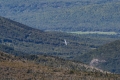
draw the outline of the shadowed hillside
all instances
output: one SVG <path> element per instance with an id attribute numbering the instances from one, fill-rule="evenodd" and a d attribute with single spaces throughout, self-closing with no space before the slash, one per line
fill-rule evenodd
<path id="1" fill-rule="evenodd" d="M 68 59 L 66 58 L 72 59 L 79 54 L 87 52 L 93 49 L 93 48 L 97 48 L 99 46 L 108 42 L 114 41 L 115 40 L 120 38 L 116 35 L 110 36 L 95 35 L 91 36 L 92 35 L 78 35 L 70 34 L 59 32 L 54 32 L 46 31 L 48 32 L 43 31 L 28 27 L 29 26 L 24 25 L 6 18 L 0 17 L 0 44 L 5 45 L 6 45 L 13 48 L 14 50 L 19 51 L 26 53 L 35 54 L 42 54 L 58 56 L 63 58 Z M 66 40 L 67 46 L 65 43 Z"/>
<path id="2" fill-rule="evenodd" d="M 76 54 L 81 53 L 81 52 L 86 50 L 90 50 L 89 46 L 83 45 L 78 41 L 83 39 L 76 36 L 73 36 L 69 34 L 58 32 L 45 32 L 40 30 L 34 29 L 14 21 L 0 17 L 0 43 L 4 45 L 10 46 L 11 47 L 17 51 L 21 51 L 26 53 L 39 54 L 56 55 L 63 55 L 64 53 L 64 56 L 67 55 L 69 56 L 73 54 L 73 53 Z M 68 45 L 65 44 L 65 40 L 67 40 Z M 82 50 L 79 50 L 80 49 Z"/>
<path id="3" fill-rule="evenodd" d="M 92 65 L 90 66 L 94 66 L 101 69 L 116 73 L 120 73 L 120 66 L 119 68 L 120 64 L 120 40 L 119 40 L 112 42 L 102 46 L 99 48 L 88 53 L 81 55 L 80 56 L 76 58 L 78 60 L 86 63 Z"/>

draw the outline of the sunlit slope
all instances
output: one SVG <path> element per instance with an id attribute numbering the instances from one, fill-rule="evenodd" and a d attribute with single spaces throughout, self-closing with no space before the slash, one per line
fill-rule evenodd
<path id="1" fill-rule="evenodd" d="M 103 79 L 101 80 L 106 80 L 110 79 L 115 80 L 113 79 L 119 80 L 119 75 L 115 75 L 107 73 L 108 74 L 100 72 L 96 70 L 97 71 L 93 71 L 93 69 L 91 73 L 91 71 L 81 71 L 74 69 L 72 69 L 68 68 L 72 66 L 69 66 L 64 68 L 63 69 L 64 65 L 62 65 L 58 67 L 54 68 L 55 64 L 51 64 L 51 66 L 49 66 L 50 63 L 55 63 L 51 61 L 54 61 L 52 60 L 59 62 L 65 62 L 70 64 L 75 67 L 76 67 L 75 64 L 77 63 L 71 64 L 70 61 L 65 61 L 61 59 L 62 60 L 56 61 L 59 60 L 51 57 L 41 56 L 40 58 L 40 55 L 38 60 L 43 62 L 45 62 L 43 63 L 38 63 L 37 61 L 37 63 L 32 59 L 38 59 L 36 58 L 35 57 L 31 55 L 31 60 L 25 59 L 27 58 L 23 59 L 25 58 L 16 57 L 13 55 L 8 54 L 0 51 L 0 79 L 2 80 L 6 80 L 10 79 L 15 80 L 13 79 L 18 80 L 32 80 L 30 79 L 34 80 L 38 79 L 43 80 L 51 80 L 55 79 L 60 80 L 62 79 L 67 80 L 71 79 L 72 80 L 84 79 L 89 80 L 89 79 L 96 80 L 96 79 L 100 80 Z M 44 64 L 45 63 L 49 64 L 48 65 L 44 65 Z M 87 70 L 89 69 L 86 69 L 86 67 L 83 68 Z M 59 64 L 58 62 L 57 64 Z M 83 67 L 82 65 L 81 67 Z M 47 61 L 44 61 L 45 60 Z"/>

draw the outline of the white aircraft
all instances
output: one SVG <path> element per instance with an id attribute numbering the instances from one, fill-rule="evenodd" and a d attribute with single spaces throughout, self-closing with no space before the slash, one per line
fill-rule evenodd
<path id="1" fill-rule="evenodd" d="M 64 41 L 65 45 L 69 44 L 67 42 L 65 38 Z"/>

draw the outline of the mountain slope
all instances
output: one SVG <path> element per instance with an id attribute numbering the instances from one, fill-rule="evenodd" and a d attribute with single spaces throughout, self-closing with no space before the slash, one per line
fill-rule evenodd
<path id="1" fill-rule="evenodd" d="M 94 66 L 101 69 L 116 73 L 120 73 L 120 66 L 119 68 L 120 64 L 120 40 L 119 40 L 112 42 L 100 47 L 101 48 L 99 48 L 88 53 L 82 55 L 76 58 L 79 60 L 86 63 L 92 65 L 90 66 Z"/>
<path id="2" fill-rule="evenodd" d="M 0 50 L 8 53 L 15 54 L 13 55 L 18 56 L 32 54 L 41 54 L 46 55 L 57 56 L 66 59 L 70 59 L 75 60 L 77 56 L 85 53 L 96 48 L 95 44 L 100 45 L 104 43 L 104 41 L 105 40 L 101 39 L 99 41 L 99 37 L 96 41 L 96 38 L 91 39 L 90 37 L 80 36 L 79 37 L 74 35 L 60 32 L 46 32 L 39 30 L 31 28 L 27 26 L 2 17 L 0 17 Z M 105 39 L 106 41 L 105 43 L 110 41 L 108 38 L 107 40 L 105 35 Z M 67 45 L 66 46 L 65 41 L 67 41 Z M 80 58 L 80 59 L 84 59 L 82 58 L 84 57 Z M 37 60 L 38 62 L 40 61 L 38 60 Z M 115 38 L 114 36 L 113 38 Z M 101 41 L 103 40 L 103 42 Z M 80 60 L 82 61 L 84 60 Z M 78 66 L 77 64 L 76 66 Z"/>
<path id="3" fill-rule="evenodd" d="M 42 60 L 45 60 L 47 61 L 47 64 L 55 63 L 51 61 L 55 60 L 59 65 L 59 61 L 60 62 L 64 63 L 63 62 L 67 63 L 69 62 L 69 63 L 71 66 L 65 67 L 68 69 L 65 69 L 64 65 L 61 65 L 61 67 L 54 67 L 55 64 L 52 64 L 51 68 L 49 65 L 44 65 L 40 62 L 40 64 L 35 62 L 35 61 L 22 58 L 13 56 L 13 55 L 8 54 L 0 51 L 0 73 L 1 71 L 0 78 L 2 80 L 6 80 L 10 79 L 15 80 L 13 79 L 18 80 L 32 80 L 30 79 L 34 80 L 38 79 L 47 80 L 51 80 L 55 79 L 60 80 L 62 79 L 67 80 L 71 79 L 72 80 L 76 80 L 80 79 L 83 80 L 83 79 L 87 80 L 91 79 L 94 80 L 98 79 L 99 80 L 103 79 L 102 80 L 114 79 L 119 80 L 119 75 L 117 75 L 106 73 L 108 74 L 100 72 L 94 69 L 94 72 L 93 70 L 91 71 L 87 71 L 91 68 L 87 69 L 86 67 L 83 68 L 87 70 L 86 71 L 82 71 L 82 68 L 81 71 L 77 70 L 73 69 L 75 70 L 68 68 L 72 66 L 77 67 L 74 65 L 77 63 L 71 64 L 70 61 L 69 61 L 60 60 L 60 58 L 58 63 L 57 58 L 47 57 L 43 56 L 39 57 L 42 62 L 46 63 L 45 61 L 43 61 Z M 30 57 L 33 58 L 33 56 Z M 82 65 L 81 67 L 83 67 Z"/>
<path id="4" fill-rule="evenodd" d="M 10 49 L 15 49 L 13 50 L 19 51 L 24 53 L 35 54 L 40 54 L 49 55 L 58 56 L 67 59 L 73 59 L 78 55 L 83 53 L 88 52 L 93 49 L 99 47 L 99 46 L 108 42 L 115 41 L 113 40 L 119 39 L 119 34 L 118 36 L 112 35 L 108 36 L 110 35 L 105 36 L 99 35 L 92 35 L 94 36 L 88 35 L 77 35 L 71 34 L 60 32 L 55 32 L 38 30 L 19 23 L 6 18 L 0 17 L 0 44 L 6 46 L 2 46 L 1 49 L 2 51 L 2 47 L 9 46 L 9 48 L 5 47 L 9 50 L 7 51 L 10 51 Z M 5 51 L 4 48 L 3 51 Z"/>
<path id="5" fill-rule="evenodd" d="M 29 0 L 28 1 L 22 0 L 13 0 L 5 1 L 1 0 L 0 3 L 0 15 L 22 23 L 30 26 L 36 28 L 44 30 L 51 30 L 74 31 L 114 31 L 118 32 L 120 31 L 119 27 L 120 15 L 119 16 L 120 10 L 120 4 L 119 0 L 96 0 L 98 1 L 90 0 L 57 0 L 59 1 L 53 0 L 47 0 L 43 1 L 33 0 L 35 1 Z"/>
<path id="6" fill-rule="evenodd" d="M 73 57 L 73 53 L 75 56 L 75 54 L 79 54 L 87 50 L 88 51 L 90 50 L 90 46 L 82 45 L 84 44 L 80 42 L 78 42 L 82 40 L 83 42 L 82 38 L 68 34 L 59 32 L 46 32 L 39 30 L 31 28 L 25 25 L 21 24 L 17 22 L 11 21 L 13 20 L 6 19 L 2 17 L 0 17 L 0 43 L 4 45 L 6 45 L 10 47 L 11 47 L 17 51 L 21 51 L 26 53 L 35 54 L 42 54 L 58 56 L 59 54 L 59 56 L 68 57 L 72 55 Z M 66 40 L 68 44 L 66 46 L 65 41 Z"/>
<path id="7" fill-rule="evenodd" d="M 52 80 L 52 78 L 56 78 L 54 79 L 58 78 L 58 80 L 60 80 L 61 77 L 59 75 L 62 73 L 64 73 L 64 72 L 65 71 L 64 70 L 59 71 L 59 73 L 58 71 L 56 75 L 56 72 L 53 71 L 58 69 L 53 69 L 49 67 L 40 65 L 41 64 L 37 64 L 34 62 L 22 59 L 17 58 L 15 57 L 2 52 L 0 52 L 0 72 L 1 70 L 0 79 L 3 80 L 9 79 L 22 80 L 26 80 L 24 79 L 28 80 L 33 79 L 31 80 L 41 79 L 48 80 Z M 66 79 L 70 79 L 66 76 L 63 76 L 65 80 Z M 63 71 L 63 72 L 61 72 L 62 71 Z"/>

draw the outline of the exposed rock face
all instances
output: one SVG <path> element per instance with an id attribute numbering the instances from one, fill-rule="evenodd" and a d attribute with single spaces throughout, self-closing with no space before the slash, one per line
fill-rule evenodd
<path id="1" fill-rule="evenodd" d="M 92 66 L 96 67 L 99 63 L 103 63 L 107 61 L 106 60 L 102 60 L 95 58 L 91 60 L 90 65 L 91 66 Z"/>

